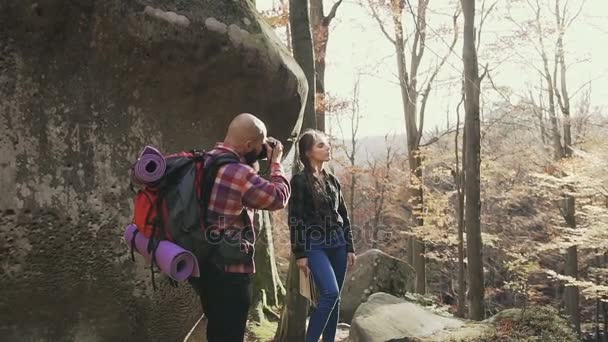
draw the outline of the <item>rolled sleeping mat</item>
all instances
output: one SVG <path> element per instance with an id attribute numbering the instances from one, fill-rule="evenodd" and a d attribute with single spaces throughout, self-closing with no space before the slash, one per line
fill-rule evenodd
<path id="1" fill-rule="evenodd" d="M 176 281 L 184 281 L 191 277 L 199 277 L 200 273 L 199 266 L 196 257 L 190 252 L 171 242 L 166 240 L 161 240 L 155 252 L 155 264 L 161 271 Z M 138 253 L 143 256 L 148 263 L 152 261 L 152 256 L 147 250 L 148 243 L 149 239 L 142 234 L 137 232 L 137 226 L 134 224 L 129 224 L 126 228 L 124 234 L 124 239 L 130 247 L 134 237 L 135 239 L 135 248 Z"/>
<path id="2" fill-rule="evenodd" d="M 152 185 L 160 179 L 164 174 L 166 170 L 166 159 L 159 150 L 151 146 L 145 146 L 138 158 L 133 167 L 132 174 L 133 181 L 138 184 L 145 185 Z"/>

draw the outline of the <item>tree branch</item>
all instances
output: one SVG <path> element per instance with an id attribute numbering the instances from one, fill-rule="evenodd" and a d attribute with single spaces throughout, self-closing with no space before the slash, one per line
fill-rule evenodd
<path id="1" fill-rule="evenodd" d="M 484 71 L 479 77 L 479 81 L 483 80 L 488 73 L 488 63 L 486 63 L 486 65 L 484 67 Z"/>
<path id="2" fill-rule="evenodd" d="M 459 131 L 460 127 L 454 127 L 454 128 L 447 130 L 444 131 L 437 135 L 433 137 L 428 141 L 424 143 L 420 143 L 419 146 L 421 147 L 425 147 L 429 146 L 438 141 L 443 137 L 452 133 L 457 132 Z"/>
<path id="3" fill-rule="evenodd" d="M 337 10 L 340 5 L 343 1 L 344 0 L 339 0 L 335 3 L 334 3 L 328 15 L 323 18 L 323 25 L 328 26 L 335 17 Z"/>
<path id="4" fill-rule="evenodd" d="M 479 51 L 481 39 L 481 36 L 483 25 L 485 21 L 499 1 L 500 0 L 496 0 L 484 14 L 485 0 L 484 1 L 482 5 L 482 14 L 478 30 L 477 41 L 477 45 L 476 50 L 478 54 Z"/>
<path id="5" fill-rule="evenodd" d="M 394 45 L 396 45 L 396 42 L 387 31 L 384 26 L 381 19 L 380 19 L 378 14 L 373 4 L 372 5 L 372 0 L 367 0 L 370 9 L 372 13 L 372 17 L 376 20 L 382 32 L 389 41 Z"/>
<path id="6" fill-rule="evenodd" d="M 411 54 L 412 57 L 410 70 L 413 77 L 416 77 L 419 66 L 426 47 L 426 11 L 429 0 L 419 0 L 419 4 L 417 10 L 417 14 L 414 14 L 413 9 L 409 1 L 408 1 L 408 7 L 411 14 L 416 28 L 415 32 L 414 41 Z"/>
<path id="7" fill-rule="evenodd" d="M 435 70 L 427 83 L 426 89 L 422 95 L 421 104 L 419 115 L 419 119 L 418 136 L 417 143 L 419 146 L 423 133 L 425 110 L 428 98 L 434 81 L 440 70 L 454 50 L 454 48 L 457 42 L 459 33 L 457 20 L 460 14 L 460 10 L 457 10 L 453 17 L 453 25 L 454 35 L 449 49 Z"/>
<path id="8" fill-rule="evenodd" d="M 569 20 L 568 24 L 566 24 L 564 28 L 566 29 L 566 28 L 570 27 L 575 20 L 581 13 L 585 4 L 586 4 L 586 0 L 582 0 L 581 3 L 581 4 L 576 14 Z M 565 17 L 564 15 L 564 19 L 565 21 Z"/>

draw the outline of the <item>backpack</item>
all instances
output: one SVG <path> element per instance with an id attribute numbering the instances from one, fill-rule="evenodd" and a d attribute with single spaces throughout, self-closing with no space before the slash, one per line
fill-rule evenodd
<path id="1" fill-rule="evenodd" d="M 141 184 L 135 195 L 132 223 L 137 226 L 137 232 L 149 239 L 147 250 L 152 257 L 150 266 L 153 288 L 157 289 L 154 279 L 155 253 L 160 241 L 167 240 L 172 242 L 188 251 L 193 253 L 199 262 L 208 259 L 212 254 L 217 245 L 208 242 L 205 229 L 207 221 L 207 209 L 217 172 L 220 167 L 227 164 L 240 162 L 236 156 L 230 153 L 211 155 L 204 151 L 193 150 L 189 152 L 181 152 L 164 156 L 165 166 L 164 172 L 158 180 L 145 184 Z M 134 247 L 135 236 L 130 240 L 131 248 L 131 257 L 134 261 Z M 133 186 L 133 172 L 131 188 L 135 190 Z M 172 285 L 176 286 L 176 282 L 171 280 Z M 137 162 L 133 164 L 132 171 L 135 166 Z"/>

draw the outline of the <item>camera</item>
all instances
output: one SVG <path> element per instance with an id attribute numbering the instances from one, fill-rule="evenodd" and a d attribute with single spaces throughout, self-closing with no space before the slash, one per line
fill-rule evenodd
<path id="1" fill-rule="evenodd" d="M 273 149 L 276 147 L 277 143 L 276 141 L 272 140 L 268 140 L 263 146 L 263 147 L 260 153 L 257 158 L 259 160 L 263 160 L 268 158 L 267 152 L 266 145 L 268 145 Z"/>

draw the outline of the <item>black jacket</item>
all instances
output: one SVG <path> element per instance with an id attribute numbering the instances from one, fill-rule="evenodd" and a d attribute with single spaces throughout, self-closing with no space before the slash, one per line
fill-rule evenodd
<path id="1" fill-rule="evenodd" d="M 314 231 L 315 237 L 328 237 L 331 232 L 343 233 L 347 246 L 348 252 L 354 252 L 353 240 L 351 230 L 350 222 L 344 200 L 339 180 L 333 175 L 324 171 L 325 177 L 325 185 L 326 193 L 321 195 L 319 201 L 319 209 L 315 210 L 311 189 L 306 179 L 306 175 L 302 172 L 294 175 L 291 180 L 291 189 L 292 191 L 288 206 L 289 210 L 289 221 L 292 251 L 297 259 L 306 257 L 307 242 Z"/>

